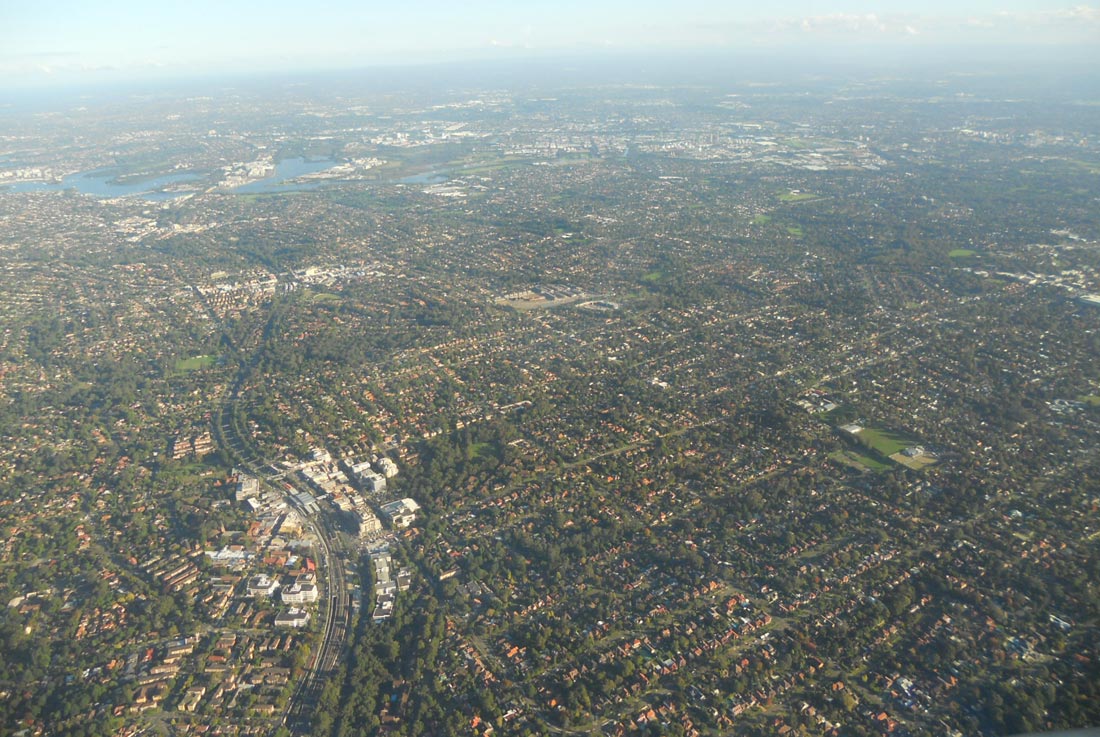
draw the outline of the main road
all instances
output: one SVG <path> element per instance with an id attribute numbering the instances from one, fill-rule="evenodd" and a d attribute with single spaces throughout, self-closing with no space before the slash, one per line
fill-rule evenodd
<path id="1" fill-rule="evenodd" d="M 326 679 L 336 668 L 345 649 L 350 621 L 350 603 L 344 578 L 344 565 L 333 524 L 326 511 L 311 513 L 300 506 L 292 494 L 287 493 L 286 485 L 297 491 L 307 491 L 299 480 L 291 476 L 283 477 L 281 483 L 272 483 L 280 474 L 263 472 L 263 468 L 270 468 L 269 462 L 259 458 L 241 435 L 233 418 L 231 403 L 236 401 L 236 391 L 230 391 L 221 413 L 220 429 L 227 447 L 243 469 L 260 479 L 261 483 L 281 494 L 299 514 L 316 543 L 315 551 L 323 586 L 320 610 L 321 622 L 320 643 L 289 701 L 282 722 L 295 734 L 308 735 L 320 694 Z"/>
<path id="2" fill-rule="evenodd" d="M 226 390 L 218 410 L 214 429 L 221 445 L 239 467 L 256 477 L 268 488 L 283 496 L 298 512 L 310 534 L 318 542 L 315 554 L 322 577 L 323 593 L 319 609 L 322 620 L 319 646 L 289 700 L 281 721 L 294 735 L 310 735 L 313 718 L 325 681 L 335 670 L 345 650 L 350 622 L 349 598 L 344 578 L 344 564 L 334 527 L 335 521 L 324 508 L 312 514 L 300 506 L 290 491 L 309 491 L 297 477 L 274 470 L 271 460 L 262 458 L 241 425 L 242 419 L 237 411 L 242 387 L 257 363 L 254 355 L 250 360 L 240 355 L 239 371 L 235 380 Z M 269 336 L 281 305 L 276 302 L 264 331 L 264 337 Z M 238 346 L 232 346 L 235 352 L 239 352 Z"/>

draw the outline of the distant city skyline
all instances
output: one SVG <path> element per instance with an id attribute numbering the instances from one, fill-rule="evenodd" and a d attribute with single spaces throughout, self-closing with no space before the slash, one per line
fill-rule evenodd
<path id="1" fill-rule="evenodd" d="M 34 3 L 0 0 L 0 86 L 17 87 L 210 73 L 321 69 L 413 62 L 503 58 L 592 51 L 814 49 L 825 52 L 875 47 L 919 51 L 941 46 L 1033 46 L 1046 48 L 1100 46 L 1100 4 L 1052 4 L 1047 0 L 927 0 L 921 3 L 862 0 L 775 0 L 769 4 L 688 0 L 675 3 L 565 0 L 513 3 L 502 0 L 476 0 L 463 4 L 426 0 L 382 4 L 331 0 L 316 3 L 198 0 L 184 4 L 109 0 L 93 3 L 59 0 Z"/>

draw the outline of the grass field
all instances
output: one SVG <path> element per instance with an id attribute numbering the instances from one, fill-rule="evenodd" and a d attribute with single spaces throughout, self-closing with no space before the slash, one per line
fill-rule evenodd
<path id="1" fill-rule="evenodd" d="M 1077 400 L 1083 402 L 1091 406 L 1100 406 L 1100 395 L 1080 395 Z"/>
<path id="2" fill-rule="evenodd" d="M 772 216 L 765 214 L 759 214 L 753 219 L 752 223 L 759 225 L 765 225 L 771 222 Z"/>
<path id="3" fill-rule="evenodd" d="M 342 299 L 339 295 L 326 292 L 315 292 L 309 291 L 305 298 L 312 302 L 337 302 Z"/>
<path id="4" fill-rule="evenodd" d="M 959 248 L 951 250 L 948 255 L 951 258 L 967 258 L 975 256 L 976 252 L 970 249 Z"/>
<path id="5" fill-rule="evenodd" d="M 269 200 L 274 198 L 290 196 L 298 196 L 303 194 L 303 190 L 287 190 L 285 191 L 262 193 L 233 193 L 238 199 L 249 204 L 253 204 L 260 201 Z"/>
<path id="6" fill-rule="evenodd" d="M 175 364 L 175 370 L 178 372 L 190 372 L 200 370 L 214 365 L 218 357 L 211 355 L 202 355 L 186 359 L 178 360 Z"/>
<path id="7" fill-rule="evenodd" d="M 186 479 L 195 480 L 210 475 L 213 469 L 213 466 L 201 460 L 186 460 L 177 462 L 179 465 L 174 466 L 172 470 L 173 477 L 178 480 L 182 480 Z"/>
<path id="8" fill-rule="evenodd" d="M 788 192 L 779 195 L 779 199 L 784 202 L 798 202 L 816 199 L 818 199 L 819 195 L 803 192 Z"/>
<path id="9" fill-rule="evenodd" d="M 857 411 L 853 406 L 841 404 L 836 408 L 820 415 L 821 419 L 831 425 L 838 426 L 855 421 L 858 415 Z"/>
<path id="10" fill-rule="evenodd" d="M 1100 166 L 1095 163 L 1078 160 L 1070 159 L 1066 162 L 1082 169 L 1083 169 L 1089 173 L 1095 175 L 1100 174 Z"/>
<path id="11" fill-rule="evenodd" d="M 492 458 L 496 456 L 498 451 L 495 443 L 481 442 L 470 445 L 469 456 L 470 459 L 485 458 Z"/>
<path id="12" fill-rule="evenodd" d="M 919 444 L 919 440 L 887 430 L 865 427 L 858 435 L 858 440 L 883 456 L 888 457 L 909 447 Z"/>
<path id="13" fill-rule="evenodd" d="M 888 470 L 889 466 L 876 459 L 869 456 L 852 451 L 842 450 L 829 454 L 829 457 L 838 462 L 847 465 L 863 470 L 867 470 L 878 472 Z"/>
<path id="14" fill-rule="evenodd" d="M 804 235 L 803 229 L 799 226 L 787 226 L 786 229 L 788 234 L 795 237 L 800 237 Z"/>
<path id="15" fill-rule="evenodd" d="M 491 153 L 470 155 L 449 161 L 436 167 L 454 177 L 467 175 L 474 176 L 491 173 L 513 167 L 530 165 L 532 158 L 524 156 L 503 156 Z M 586 159 L 588 155 L 583 155 Z"/>
<path id="16" fill-rule="evenodd" d="M 666 277 L 665 273 L 661 271 L 653 271 L 642 276 L 642 281 L 649 283 L 656 283 L 664 280 Z"/>
<path id="17" fill-rule="evenodd" d="M 920 470 L 928 466 L 936 464 L 937 460 L 934 456 L 926 455 L 922 455 L 914 457 L 909 457 L 900 452 L 891 455 L 890 459 L 897 463 L 913 470 Z"/>
<path id="18" fill-rule="evenodd" d="M 497 164 L 488 164 L 470 167 L 461 169 L 458 173 L 462 175 L 469 175 L 474 176 L 502 170 L 507 168 L 512 165 L 508 163 L 501 163 Z"/>
<path id="19" fill-rule="evenodd" d="M 506 306 L 521 312 L 538 309 L 553 308 L 574 304 L 578 301 L 584 299 L 589 299 L 589 295 L 581 295 L 553 300 L 548 300 L 540 297 L 535 299 L 506 299 L 502 298 L 495 300 L 496 304 Z"/>

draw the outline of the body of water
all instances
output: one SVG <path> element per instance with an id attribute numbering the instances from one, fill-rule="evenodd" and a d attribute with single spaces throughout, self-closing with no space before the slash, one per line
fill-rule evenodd
<path id="1" fill-rule="evenodd" d="M 195 191 L 162 191 L 166 186 L 200 180 L 203 176 L 193 173 L 176 173 L 139 181 L 125 182 L 116 181 L 118 169 L 98 169 L 68 175 L 59 182 L 19 182 L 4 186 L 0 184 L 0 190 L 18 192 L 47 192 L 74 189 L 83 194 L 101 198 L 139 196 L 152 201 L 164 201 Z M 303 175 L 325 170 L 335 163 L 330 159 L 309 159 L 299 157 L 283 160 L 276 164 L 274 175 L 236 188 L 234 192 L 248 194 L 277 192 L 310 189 L 320 186 L 320 181 L 297 183 L 290 181 Z"/>
<path id="2" fill-rule="evenodd" d="M 100 198 L 139 196 L 151 201 L 165 201 L 187 194 L 194 194 L 197 190 L 163 190 L 167 186 L 198 181 L 204 178 L 201 174 L 181 172 L 138 181 L 117 182 L 118 169 L 98 169 L 66 175 L 60 182 L 31 181 L 0 185 L 0 191 L 19 192 L 57 192 L 74 189 L 83 194 Z M 336 163 L 332 158 L 314 159 L 295 157 L 278 162 L 271 176 L 234 188 L 234 192 L 242 194 L 264 194 L 315 189 L 326 182 L 320 180 L 295 182 L 296 178 L 331 168 Z M 401 184 L 422 185 L 440 184 L 452 178 L 447 170 L 425 172 L 396 180 Z"/>
<path id="3" fill-rule="evenodd" d="M 318 159 L 309 159 L 302 157 L 281 160 L 275 166 L 275 171 L 272 176 L 234 188 L 234 192 L 244 194 L 258 194 L 313 189 L 321 185 L 322 181 L 312 181 L 301 183 L 296 183 L 289 181 L 301 176 L 325 170 L 332 167 L 335 162 L 330 158 Z"/>
<path id="4" fill-rule="evenodd" d="M 423 173 L 409 176 L 399 179 L 398 182 L 404 184 L 439 184 L 447 181 L 451 178 L 446 171 L 431 171 Z"/>
<path id="5" fill-rule="evenodd" d="M 64 177 L 60 183 L 50 182 L 19 182 L 5 186 L 6 191 L 23 192 L 62 191 L 74 188 L 81 193 L 100 198 L 109 198 L 138 195 L 143 195 L 150 199 L 161 200 L 178 196 L 184 192 L 165 193 L 159 190 L 169 185 L 200 180 L 202 176 L 192 173 L 179 173 L 131 182 L 115 182 L 116 170 L 99 169 L 87 172 L 80 172 Z"/>

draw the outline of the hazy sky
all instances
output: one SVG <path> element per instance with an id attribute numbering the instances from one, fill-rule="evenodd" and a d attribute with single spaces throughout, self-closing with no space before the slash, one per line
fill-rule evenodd
<path id="1" fill-rule="evenodd" d="M 1100 4 L 1039 0 L 547 0 L 257 0 L 0 0 L 0 86 L 32 86 L 58 80 L 73 81 L 228 70 L 237 71 L 339 67 L 602 49 L 814 49 L 824 50 L 879 45 L 918 51 L 937 46 L 1044 45 L 1100 45 Z"/>

